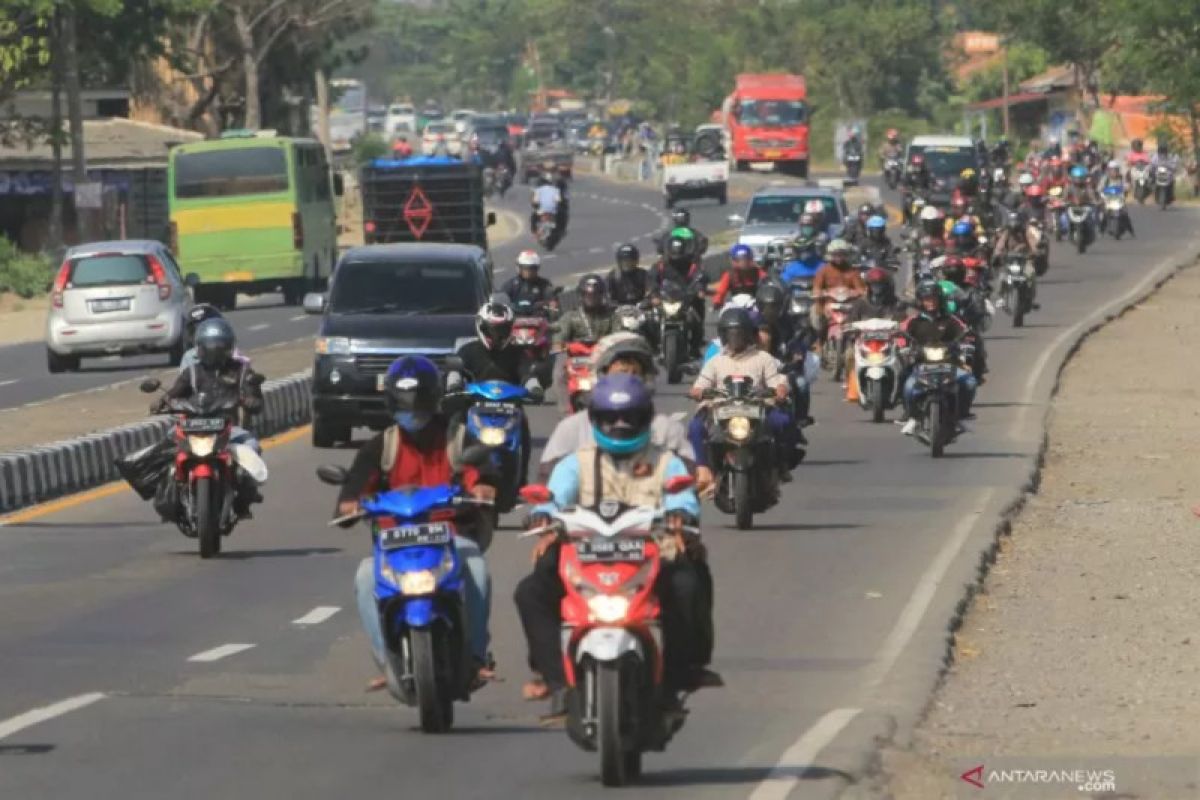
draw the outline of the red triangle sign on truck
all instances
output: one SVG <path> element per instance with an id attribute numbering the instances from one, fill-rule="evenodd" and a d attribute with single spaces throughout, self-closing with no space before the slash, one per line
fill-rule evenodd
<path id="1" fill-rule="evenodd" d="M 415 185 L 412 190 L 404 206 L 403 217 L 416 239 L 420 240 L 432 221 L 433 213 L 433 207 L 425 193 L 419 185 Z"/>

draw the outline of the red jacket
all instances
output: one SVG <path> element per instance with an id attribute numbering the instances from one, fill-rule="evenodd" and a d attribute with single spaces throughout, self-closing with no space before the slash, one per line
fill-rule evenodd
<path id="1" fill-rule="evenodd" d="M 445 431 L 438 431 L 424 447 L 417 447 L 401 430 L 395 461 L 385 483 L 381 485 L 380 456 L 382 452 L 382 434 L 364 446 L 365 457 L 373 462 L 368 467 L 369 475 L 359 496 L 369 495 L 387 489 L 393 489 L 408 486 L 435 486 L 449 483 L 454 473 L 447 450 Z M 461 485 L 469 491 L 479 482 L 479 471 L 473 467 L 464 465 L 461 475 Z"/>
<path id="2" fill-rule="evenodd" d="M 729 295 L 738 293 L 755 292 L 759 284 L 767 279 L 767 274 L 762 268 L 756 267 L 750 278 L 744 272 L 731 267 L 721 277 L 714 289 L 714 307 L 721 307 Z"/>

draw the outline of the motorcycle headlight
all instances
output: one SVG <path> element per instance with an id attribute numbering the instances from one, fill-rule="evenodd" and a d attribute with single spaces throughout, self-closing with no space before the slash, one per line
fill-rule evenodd
<path id="1" fill-rule="evenodd" d="M 1021 274 L 1023 271 L 1023 265 L 1019 263 L 1013 262 L 1008 265 L 1008 269 L 1010 273 L 1017 274 Z"/>
<path id="2" fill-rule="evenodd" d="M 613 623 L 621 621 L 627 616 L 630 604 L 629 598 L 618 595 L 595 595 L 588 600 L 588 606 L 591 616 L 597 621 L 604 623 Z"/>
<path id="3" fill-rule="evenodd" d="M 732 417 L 727 424 L 727 431 L 731 439 L 740 440 L 744 440 L 750 435 L 751 429 L 751 425 L 749 419 L 745 417 Z"/>
<path id="4" fill-rule="evenodd" d="M 662 307 L 666 314 L 670 316 L 674 316 L 679 313 L 682 307 L 682 301 L 663 301 Z"/>
<path id="5" fill-rule="evenodd" d="M 594 383 L 592 378 L 588 377 L 583 377 L 578 380 L 578 391 L 592 391 Z"/>
<path id="6" fill-rule="evenodd" d="M 1121 201 L 1117 199 L 1110 199 L 1107 204 L 1109 210 L 1115 211 L 1120 209 L 1121 205 Z"/>
<path id="7" fill-rule="evenodd" d="M 203 458 L 211 455 L 215 447 L 216 435 L 208 435 L 202 436 L 196 435 L 192 435 L 188 437 L 188 445 L 191 452 L 194 456 Z"/>
<path id="8" fill-rule="evenodd" d="M 345 337 L 318 337 L 315 341 L 315 350 L 317 354 L 345 354 L 350 352 L 350 339 Z"/>
<path id="9" fill-rule="evenodd" d="M 924 355 L 927 360 L 934 361 L 941 361 L 946 358 L 947 350 L 943 347 L 925 347 L 923 350 Z"/>
<path id="10" fill-rule="evenodd" d="M 404 572 L 399 575 L 398 587 L 403 595 L 425 595 L 435 593 L 437 582 L 437 576 L 433 570 L 415 570 L 417 571 Z"/>
<path id="11" fill-rule="evenodd" d="M 479 432 L 478 439 L 481 444 L 490 447 L 496 447 L 504 444 L 506 439 L 506 432 L 502 427 L 482 427 Z"/>
<path id="12" fill-rule="evenodd" d="M 885 354 L 878 352 L 872 352 L 867 354 L 865 361 L 868 364 L 878 364 L 885 361 Z"/>

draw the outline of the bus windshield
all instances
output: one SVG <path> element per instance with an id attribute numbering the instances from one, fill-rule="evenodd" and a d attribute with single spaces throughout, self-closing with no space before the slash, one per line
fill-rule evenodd
<path id="1" fill-rule="evenodd" d="M 737 109 L 737 118 L 739 123 L 746 126 L 763 127 L 787 127 L 805 123 L 807 118 L 807 108 L 805 102 L 798 100 L 761 100 L 747 99 L 741 101 Z"/>
<path id="2" fill-rule="evenodd" d="M 248 147 L 237 149 L 226 149 L 189 153 L 178 153 L 174 163 L 174 197 L 181 199 L 213 197 L 224 197 L 285 192 L 290 188 L 285 152 L 277 147 Z"/>

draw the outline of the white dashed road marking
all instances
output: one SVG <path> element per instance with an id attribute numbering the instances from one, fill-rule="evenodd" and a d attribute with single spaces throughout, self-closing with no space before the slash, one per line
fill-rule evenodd
<path id="1" fill-rule="evenodd" d="M 254 325 L 248 327 L 248 331 L 256 331 L 263 330 L 270 327 L 270 323 L 262 323 Z"/>
<path id="2" fill-rule="evenodd" d="M 293 316 L 288 319 L 291 321 L 300 321 L 308 318 L 309 314 L 302 314 L 300 315 Z"/>
<path id="3" fill-rule="evenodd" d="M 18 383 L 20 379 L 10 379 L 8 380 L 0 381 L 0 387 L 7 386 L 13 384 Z"/>
<path id="4" fill-rule="evenodd" d="M 203 663 L 214 662 L 227 657 L 255 647 L 255 644 L 226 644 L 194 655 L 186 659 L 190 662 Z"/>
<path id="5" fill-rule="evenodd" d="M 293 624 L 298 625 L 314 625 L 319 624 L 327 620 L 340 611 L 340 607 L 324 606 L 318 606 L 300 618 L 293 620 Z"/>
<path id="6" fill-rule="evenodd" d="M 72 697 L 47 706 L 36 708 L 22 714 L 0 722 L 0 740 L 40 723 L 85 707 L 105 698 L 105 693 L 93 692 Z"/>

